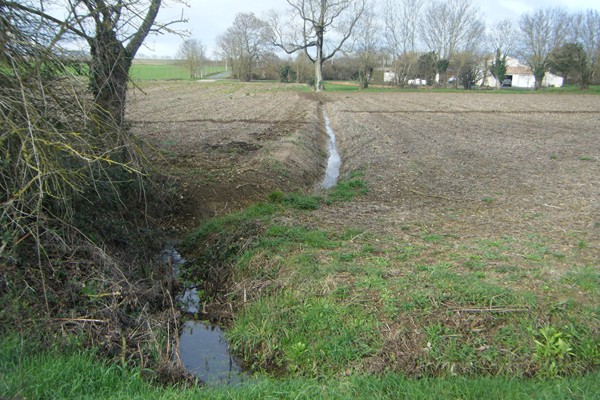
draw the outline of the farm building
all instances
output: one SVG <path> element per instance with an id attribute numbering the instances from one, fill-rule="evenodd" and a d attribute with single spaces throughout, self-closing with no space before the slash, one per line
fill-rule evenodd
<path id="1" fill-rule="evenodd" d="M 384 82 L 387 83 L 398 83 L 395 72 L 391 70 L 384 70 Z M 423 86 L 427 85 L 427 81 L 423 79 L 415 78 L 417 79 L 409 79 L 405 82 L 409 85 L 419 86 Z"/>
<path id="2" fill-rule="evenodd" d="M 505 79 L 511 82 L 510 86 L 520 88 L 535 88 L 535 79 L 530 67 L 521 63 L 516 59 L 507 57 L 507 71 Z M 563 78 L 555 75 L 549 72 L 546 72 L 542 85 L 546 87 L 563 87 Z M 490 86 L 496 86 L 496 80 L 493 76 L 489 76 L 486 80 L 485 85 Z"/>
<path id="3" fill-rule="evenodd" d="M 535 79 L 530 67 L 521 63 L 517 59 L 508 57 L 507 60 L 507 71 L 505 79 L 502 81 L 510 82 L 510 86 L 518 88 L 535 88 Z M 548 72 L 546 72 L 542 85 L 546 87 L 562 87 L 565 80 L 561 77 Z M 384 82 L 389 83 L 396 83 L 396 75 L 392 70 L 388 69 L 384 71 Z M 425 80 L 419 79 L 412 79 L 407 82 L 410 85 L 415 85 L 419 86 L 428 84 Z M 488 74 L 484 85 L 494 87 L 496 84 L 496 79 L 492 76 Z M 475 83 L 481 85 L 481 81 Z M 456 78 L 452 77 L 449 79 L 452 80 Z"/>
<path id="4" fill-rule="evenodd" d="M 398 83 L 398 81 L 396 77 L 396 73 L 392 70 L 391 69 L 388 69 L 384 70 L 384 82 L 387 83 Z M 417 79 L 409 79 L 405 82 L 409 85 L 419 86 L 423 86 L 427 85 L 427 81 L 424 79 L 415 78 Z"/>

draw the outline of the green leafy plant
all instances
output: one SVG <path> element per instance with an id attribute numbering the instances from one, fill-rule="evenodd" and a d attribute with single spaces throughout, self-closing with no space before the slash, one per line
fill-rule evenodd
<path id="1" fill-rule="evenodd" d="M 574 354 L 569 342 L 571 337 L 569 334 L 565 333 L 550 325 L 538 329 L 537 339 L 534 339 L 536 347 L 533 357 L 539 364 L 540 368 L 538 374 L 544 378 L 556 378 L 565 372 L 566 365 Z"/>

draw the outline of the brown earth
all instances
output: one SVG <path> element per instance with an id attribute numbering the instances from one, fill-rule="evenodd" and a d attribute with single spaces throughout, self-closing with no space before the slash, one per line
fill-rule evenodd
<path id="1" fill-rule="evenodd" d="M 128 117 L 135 133 L 147 141 L 157 150 L 151 157 L 160 170 L 177 179 L 181 203 L 170 224 L 178 231 L 187 231 L 209 217 L 237 210 L 262 199 L 274 191 L 312 190 L 324 170 L 326 155 L 324 151 L 325 136 L 322 126 L 318 103 L 310 95 L 284 90 L 282 85 L 197 82 L 163 82 L 151 84 L 132 96 Z"/>
<path id="2" fill-rule="evenodd" d="M 325 140 L 319 108 L 324 108 L 336 133 L 342 160 L 342 177 L 357 169 L 363 169 L 371 192 L 359 201 L 320 210 L 318 220 L 333 227 L 348 223 L 365 226 L 372 230 L 396 233 L 406 224 L 416 224 L 424 229 L 435 224 L 436 230 L 461 237 L 542 233 L 546 235 L 583 238 L 597 251 L 600 234 L 600 96 L 456 93 L 326 93 L 321 96 L 288 90 L 289 86 L 273 84 L 167 82 L 151 84 L 132 99 L 128 117 L 136 133 L 153 145 L 161 156 L 154 160 L 157 165 L 176 177 L 181 188 L 182 206 L 173 222 L 182 230 L 187 230 L 204 218 L 238 209 L 261 199 L 273 191 L 316 190 L 325 166 Z M 573 246 L 573 240 L 564 239 L 562 246 Z"/>
<path id="3" fill-rule="evenodd" d="M 514 95 L 462 93 L 392 93 L 343 95 L 329 92 L 325 97 L 327 103 L 325 109 L 338 136 L 338 144 L 344 163 L 342 173 L 363 168 L 372 193 L 361 202 L 346 205 L 353 221 L 359 221 L 373 229 L 394 232 L 404 224 L 436 225 L 436 230 L 461 236 L 487 237 L 501 232 L 506 235 L 538 232 L 547 235 L 563 235 L 576 232 L 584 233 L 597 251 L 600 231 L 600 96 Z M 338 223 L 332 215 L 332 225 Z M 378 219 L 385 223 L 372 224 Z"/>

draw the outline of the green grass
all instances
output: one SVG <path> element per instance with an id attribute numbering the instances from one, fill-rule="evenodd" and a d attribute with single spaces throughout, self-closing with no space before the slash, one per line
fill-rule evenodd
<path id="1" fill-rule="evenodd" d="M 132 80 L 189 80 L 189 72 L 186 67 L 177 61 L 157 60 L 142 60 L 134 62 L 129 73 Z M 204 78 L 208 78 L 212 75 L 222 72 L 226 69 L 222 66 L 207 65 L 204 69 Z"/>
<path id="2" fill-rule="evenodd" d="M 537 377 L 576 376 L 600 367 L 596 361 L 600 340 L 597 335 L 599 310 L 594 305 L 598 295 L 598 274 L 593 268 L 577 265 L 572 261 L 587 248 L 576 245 L 578 238 L 574 237 L 571 251 L 557 251 L 553 240 L 537 235 L 464 239 L 450 232 L 437 232 L 434 227 L 403 225 L 404 240 L 353 228 L 351 222 L 341 230 L 315 228 L 310 224 L 311 213 L 323 207 L 336 207 L 336 202 L 352 200 L 369 190 L 360 170 L 321 196 L 275 192 L 268 197 L 271 202 L 254 206 L 242 212 L 211 220 L 189 237 L 186 247 L 191 250 L 190 276 L 200 277 L 200 284 L 211 277 L 203 274 L 207 266 L 218 266 L 234 283 L 225 300 L 241 308 L 228 331 L 235 350 L 254 371 L 266 371 L 287 377 L 302 376 L 309 378 L 331 377 L 351 371 L 360 373 L 371 369 L 428 377 L 462 375 Z M 540 330 L 548 324 L 548 314 L 555 329 L 564 334 L 571 349 L 563 356 L 539 357 L 536 348 Z M 390 362 L 408 357 L 410 362 Z M 392 329 L 394 341 L 386 339 Z M 554 270 L 567 271 L 559 275 Z"/>
<path id="3" fill-rule="evenodd" d="M 318 227 L 314 212 L 335 212 L 339 202 L 356 200 L 369 189 L 360 170 L 318 196 L 295 193 L 272 192 L 267 202 L 206 222 L 188 237 L 185 246 L 189 261 L 187 278 L 198 284 L 206 302 L 221 301 L 236 314 L 226 330 L 234 352 L 255 375 L 250 381 L 240 387 L 213 389 L 153 386 L 143 381 L 135 369 L 99 362 L 91 352 L 43 350 L 27 344 L 21 354 L 17 340 L 8 338 L 0 345 L 0 396 L 31 398 L 399 398 L 594 398 L 600 390 L 599 277 L 596 267 L 578 264 L 578 255 L 591 247 L 578 235 L 570 236 L 571 247 L 540 234 L 502 235 L 483 238 L 462 236 L 429 225 L 403 220 L 396 235 L 353 226 L 351 221 L 339 228 Z M 227 286 L 221 292 L 211 289 L 211 278 Z"/>
<path id="4" fill-rule="evenodd" d="M 383 86 L 379 85 L 370 87 L 366 89 L 360 89 L 358 82 L 349 81 L 344 83 L 325 81 L 324 84 L 325 91 L 336 92 L 370 92 L 374 93 L 379 92 L 411 92 L 454 93 L 484 93 L 507 94 L 546 94 L 550 93 L 555 94 L 585 94 L 600 95 L 600 85 L 592 85 L 587 89 L 581 89 L 575 85 L 569 85 L 559 88 L 546 88 L 537 91 L 532 89 L 504 88 L 499 90 L 493 89 L 481 89 L 477 88 L 472 90 L 465 90 L 461 88 L 436 88 L 432 87 L 416 88 L 401 88 L 394 86 Z"/>
<path id="5" fill-rule="evenodd" d="M 559 88 L 546 88 L 541 91 L 544 92 L 564 94 L 596 94 L 596 95 L 600 94 L 600 85 L 591 85 L 586 89 L 582 89 L 576 85 L 566 85 Z"/>
<path id="6" fill-rule="evenodd" d="M 264 298 L 245 308 L 228 334 L 232 349 L 242 356 L 245 365 L 251 366 L 253 370 L 276 370 L 283 371 L 287 374 L 311 376 L 333 376 L 339 373 L 340 369 L 353 363 L 374 352 L 378 337 L 377 333 L 378 325 L 374 315 L 368 313 L 365 308 L 336 300 L 333 296 L 321 297 L 307 296 L 303 293 L 286 291 L 277 295 Z"/>
<path id="7" fill-rule="evenodd" d="M 66 399 L 255 399 L 313 399 L 317 398 L 338 399 L 396 399 L 401 398 L 484 399 L 595 399 L 600 389 L 600 374 L 596 373 L 581 377 L 556 380 L 526 380 L 506 378 L 477 378 L 453 377 L 445 379 L 426 379 L 412 380 L 396 374 L 384 374 L 380 376 L 351 375 L 327 379 L 314 379 L 299 377 L 284 379 L 276 379 L 258 376 L 237 387 L 210 388 L 154 385 L 142 379 L 138 370 L 99 361 L 92 352 L 72 351 L 67 353 L 28 344 L 23 349 L 17 339 L 4 337 L 0 341 L 0 396 L 5 398 Z M 300 355 L 301 346 L 296 346 Z"/>

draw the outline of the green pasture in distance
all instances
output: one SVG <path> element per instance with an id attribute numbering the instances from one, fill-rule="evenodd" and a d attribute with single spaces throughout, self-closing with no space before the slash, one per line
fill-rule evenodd
<path id="1" fill-rule="evenodd" d="M 187 67 L 181 63 L 175 60 L 135 60 L 130 71 L 130 76 L 132 80 L 189 80 L 189 71 Z M 204 77 L 208 77 L 211 75 L 221 72 L 225 70 L 224 66 L 214 65 L 208 65 L 204 67 Z"/>

